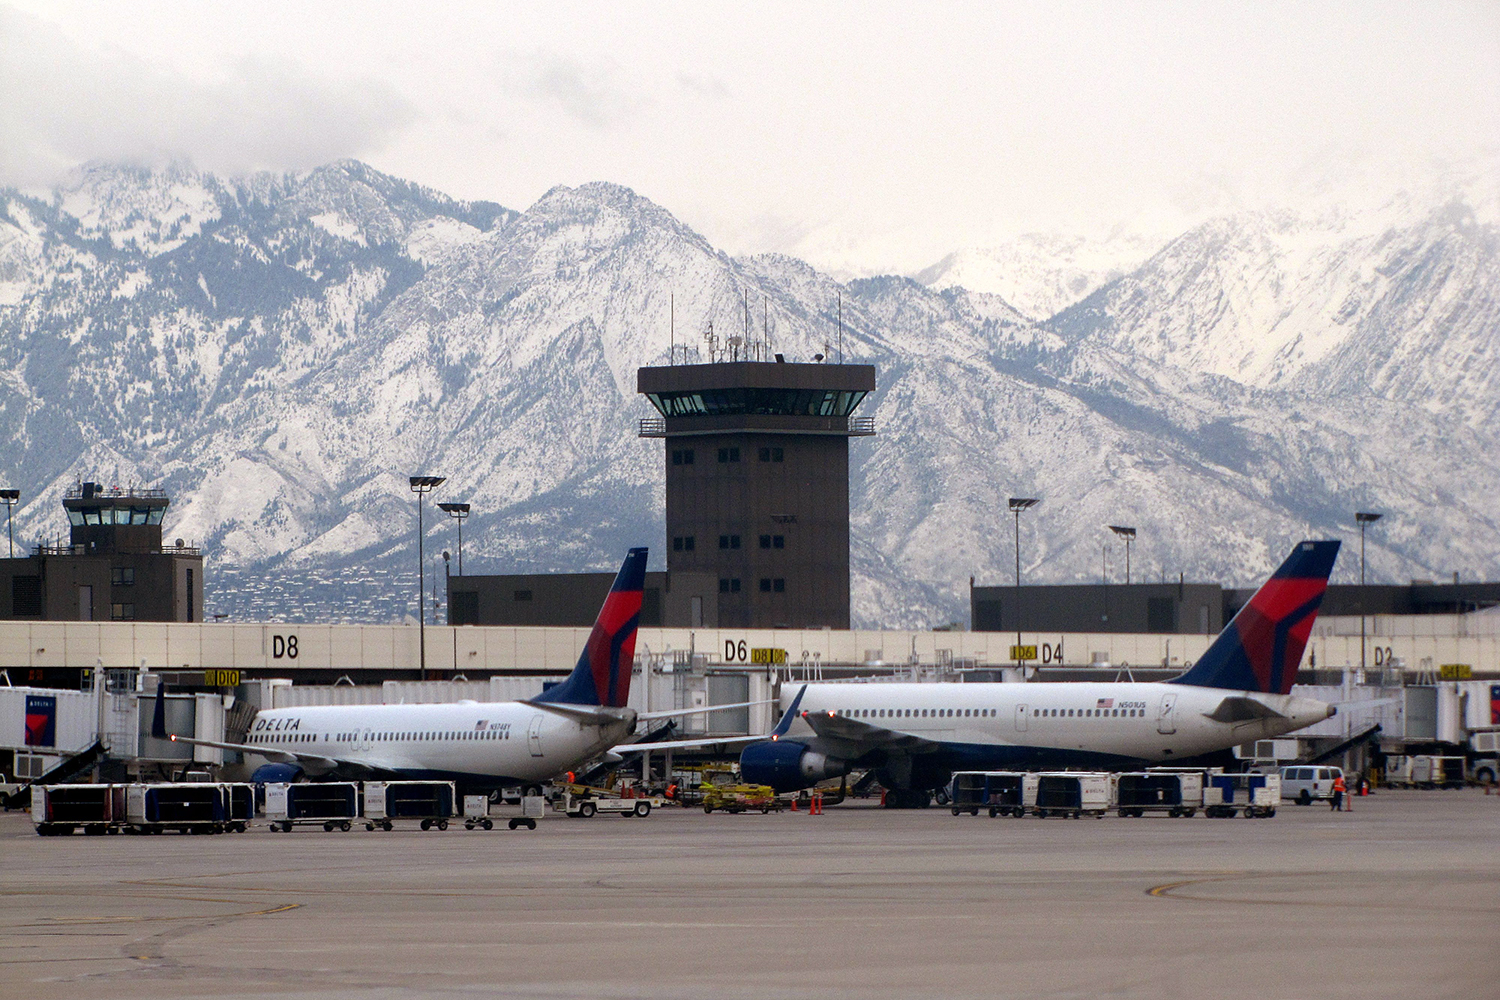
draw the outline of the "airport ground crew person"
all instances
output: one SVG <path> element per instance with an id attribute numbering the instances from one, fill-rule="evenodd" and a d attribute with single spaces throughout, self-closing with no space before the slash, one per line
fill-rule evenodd
<path id="1" fill-rule="evenodd" d="M 1345 779 L 1341 774 L 1335 777 L 1332 787 L 1332 796 L 1330 800 L 1330 805 L 1331 811 L 1341 811 L 1343 807 L 1343 800 L 1346 789 Z"/>

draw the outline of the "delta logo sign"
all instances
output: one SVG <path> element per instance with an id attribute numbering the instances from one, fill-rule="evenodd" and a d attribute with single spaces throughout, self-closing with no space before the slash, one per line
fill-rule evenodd
<path id="1" fill-rule="evenodd" d="M 25 742 L 27 746 L 40 746 L 51 747 L 56 745 L 56 696 L 27 696 L 25 710 Z"/>

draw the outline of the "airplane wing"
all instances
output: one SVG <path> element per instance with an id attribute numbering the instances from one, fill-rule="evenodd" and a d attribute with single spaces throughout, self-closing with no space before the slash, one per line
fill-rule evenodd
<path id="1" fill-rule="evenodd" d="M 278 763 L 303 763 L 330 770 L 340 766 L 347 767 L 356 766 L 357 762 L 345 760 L 311 752 L 229 742 L 208 740 L 171 735 L 157 737 L 179 743 L 252 753 Z"/>
<path id="2" fill-rule="evenodd" d="M 764 741 L 771 738 L 766 735 L 755 735 L 751 736 L 734 736 L 704 737 L 692 739 L 651 743 L 635 743 L 619 744 L 612 748 L 613 752 L 622 754 L 636 752 L 645 752 L 661 750 L 688 749 L 698 749 L 722 746 L 737 746 Z"/>
<path id="3" fill-rule="evenodd" d="M 310 773 L 321 775 L 338 770 L 363 774 L 394 773 L 394 769 L 369 762 L 343 759 L 312 752 L 239 743 L 184 737 L 166 732 L 164 708 L 165 684 L 158 684 L 151 734 L 155 738 L 197 746 L 206 746 L 255 754 L 278 763 L 301 763 Z"/>
<path id="4" fill-rule="evenodd" d="M 719 704 L 645 713 L 638 713 L 637 719 L 643 721 L 665 718 L 681 717 L 686 715 L 703 714 L 716 711 L 753 706 L 772 703 L 775 699 L 764 699 L 735 703 Z"/>
<path id="5" fill-rule="evenodd" d="M 847 744 L 854 748 L 855 756 L 874 750 L 880 750 L 910 754 L 930 753 L 940 749 L 940 743 L 921 737 L 894 731 L 830 712 L 803 712 L 802 717 L 820 738 Z"/>
<path id="6" fill-rule="evenodd" d="M 533 708 L 553 713 L 585 724 L 605 725 L 624 721 L 624 716 L 597 708 L 528 700 L 523 703 Z"/>
<path id="7" fill-rule="evenodd" d="M 613 752 L 622 753 L 680 749 L 698 749 L 715 746 L 719 747 L 738 746 L 769 740 L 776 740 L 787 732 L 792 721 L 796 716 L 807 685 L 804 684 L 791 704 L 771 733 L 758 736 L 702 738 L 646 744 L 642 743 L 622 744 L 612 748 Z M 703 707 L 683 714 L 696 714 L 714 709 Z M 717 708 L 730 706 L 713 706 Z"/>

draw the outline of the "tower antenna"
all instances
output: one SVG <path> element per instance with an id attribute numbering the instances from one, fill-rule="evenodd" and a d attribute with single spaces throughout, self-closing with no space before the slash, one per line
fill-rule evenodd
<path id="1" fill-rule="evenodd" d="M 669 296 L 669 330 L 670 342 L 669 351 L 669 365 L 675 364 L 675 292 Z"/>
<path id="2" fill-rule="evenodd" d="M 840 288 L 838 299 L 838 345 L 839 363 L 843 364 L 842 337 L 842 292 Z"/>

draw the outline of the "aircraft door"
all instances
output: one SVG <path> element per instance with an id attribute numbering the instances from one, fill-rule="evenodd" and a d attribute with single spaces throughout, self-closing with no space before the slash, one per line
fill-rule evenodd
<path id="1" fill-rule="evenodd" d="M 374 736 L 373 730 L 366 727 L 361 727 L 355 732 L 354 745 L 354 749 L 360 751 L 368 751 L 373 748 Z"/>
<path id="2" fill-rule="evenodd" d="M 528 746 L 532 757 L 543 757 L 541 742 L 541 731 L 543 719 L 543 715 L 539 713 L 532 716 L 529 726 L 528 735 Z"/>
<path id="3" fill-rule="evenodd" d="M 1175 702 L 1178 696 L 1174 693 L 1167 693 L 1162 696 L 1158 716 L 1158 733 L 1163 734 L 1174 734 L 1176 730 L 1174 712 Z"/>
<path id="4" fill-rule="evenodd" d="M 1021 704 L 1016 706 L 1015 723 L 1015 727 L 1017 731 L 1024 732 L 1028 730 L 1028 724 L 1029 710 L 1026 704 Z"/>

